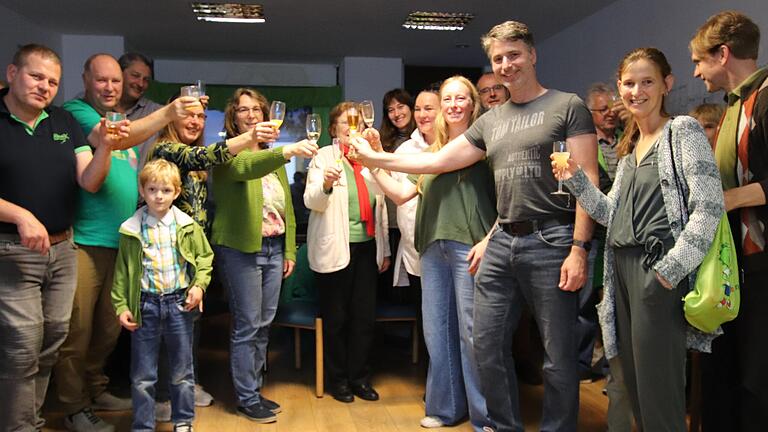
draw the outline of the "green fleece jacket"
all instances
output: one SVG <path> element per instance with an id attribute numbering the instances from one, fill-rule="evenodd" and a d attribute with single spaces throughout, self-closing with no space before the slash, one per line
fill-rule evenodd
<path id="1" fill-rule="evenodd" d="M 296 223 L 286 171 L 284 166 L 288 161 L 283 157 L 282 148 L 274 148 L 255 151 L 244 150 L 231 160 L 213 169 L 213 189 L 216 207 L 212 229 L 211 242 L 216 245 L 226 246 L 245 253 L 260 252 L 262 243 L 263 193 L 261 178 L 275 171 L 284 190 L 286 206 L 284 260 L 296 261 L 296 248 L 295 241 Z"/>
<path id="2" fill-rule="evenodd" d="M 146 205 L 135 212 L 133 216 L 124 222 L 120 227 L 119 247 L 114 272 L 113 286 L 111 294 L 113 306 L 118 317 L 123 311 L 130 310 L 136 323 L 141 325 L 140 307 L 141 279 L 143 274 L 142 259 L 143 252 L 141 236 L 141 217 Z M 202 229 L 191 217 L 172 205 L 171 210 L 174 215 L 177 226 L 177 246 L 181 255 L 192 268 L 192 277 L 189 287 L 199 286 L 204 292 L 211 279 L 213 252 Z"/>

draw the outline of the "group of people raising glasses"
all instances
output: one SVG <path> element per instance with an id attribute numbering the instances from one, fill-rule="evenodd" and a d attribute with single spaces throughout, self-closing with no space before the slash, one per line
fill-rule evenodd
<path id="1" fill-rule="evenodd" d="M 619 99 L 630 115 L 617 148 L 618 164 L 612 189 L 606 194 L 597 189 L 597 142 L 590 112 L 576 95 L 545 88 L 537 81 L 533 36 L 525 24 L 509 20 L 492 28 L 481 40 L 495 75 L 510 100 L 481 114 L 481 99 L 502 91 L 496 84 L 478 89 L 463 76 L 448 77 L 438 89 L 420 92 L 412 106 L 404 91 L 391 92 L 385 100 L 386 117 L 381 128 L 352 133 L 346 118 L 352 102 L 342 102 L 330 111 L 329 132 L 335 143 L 319 149 L 308 141 L 272 148 L 280 133 L 269 121 L 268 101 L 255 89 L 238 88 L 225 109 L 226 140 L 207 146 L 201 145 L 206 113 L 200 100 L 181 96 L 146 121 L 125 122 L 111 138 L 98 116 L 86 130 L 83 113 L 89 97 L 70 105 L 84 133 L 73 136 L 78 153 L 88 136 L 96 151 L 84 178 L 78 165 L 78 184 L 98 194 L 95 183 L 106 182 L 104 145 L 119 160 L 135 161 L 134 145 L 164 127 L 159 139 L 147 148 L 147 170 L 157 170 L 161 159 L 173 163 L 181 174 L 173 205 L 193 220 L 210 241 L 232 314 L 230 365 L 239 414 L 259 423 L 274 422 L 282 407 L 261 393 L 269 326 L 276 313 L 281 281 L 293 272 L 296 256 L 294 211 L 284 165 L 294 156 L 311 157 L 303 200 L 310 213 L 307 237 L 309 264 L 316 276 L 325 335 L 325 365 L 331 396 L 342 402 L 380 399 L 371 382 L 370 354 L 373 344 L 377 275 L 392 265 L 386 197 L 398 206 L 395 216 L 402 236 L 394 262 L 398 274 L 421 288 L 424 335 L 430 356 L 422 428 L 453 425 L 468 416 L 474 431 L 523 431 L 511 341 L 524 304 L 529 308 L 544 341 L 542 430 L 576 431 L 579 402 L 575 325 L 578 314 L 577 292 L 585 283 L 594 221 L 606 227 L 604 297 L 598 308 L 606 356 L 621 369 L 616 378 L 628 397 L 639 430 L 685 430 L 685 349 L 707 350 L 716 335 L 700 333 L 685 323 L 680 299 L 694 284 L 695 270 L 707 252 L 724 209 L 764 205 L 766 200 L 750 200 L 734 193 L 723 194 L 722 176 L 734 174 L 717 162 L 703 129 L 689 116 L 670 117 L 663 104 L 675 81 L 665 55 L 656 48 L 635 48 L 620 61 L 616 79 Z M 134 350 L 131 371 L 135 431 L 155 428 L 155 383 L 170 380 L 173 430 L 191 431 L 194 414 L 194 337 L 183 338 L 189 349 L 169 350 L 170 379 L 157 376 L 157 345 L 148 359 Z M 726 87 L 716 60 L 754 64 L 759 30 L 745 15 L 725 11 L 710 18 L 690 44 L 697 72 L 713 91 Z M 6 429 L 41 426 L 39 387 L 46 383 L 61 336 L 48 340 L 40 334 L 46 356 L 38 372 L 21 376 L 21 356 L 0 358 L 8 391 L 0 399 L 10 410 L 0 423 Z M 36 68 L 51 76 L 60 75 L 60 60 L 49 50 L 35 45 L 17 58 L 8 73 L 10 89 L 1 92 L 6 110 L 28 103 L 17 97 Z M 122 293 L 113 291 L 112 300 L 122 325 L 133 333 L 135 348 L 148 349 L 143 331 Z M 187 326 L 196 325 L 206 281 L 181 287 L 179 310 L 189 314 Z M 85 407 L 64 419 L 69 429 L 114 430 Z M 58 236 L 40 244 L 21 231 L 3 234 L 2 240 L 43 252 L 59 243 Z M 553 141 L 566 141 L 570 156 L 565 167 L 550 160 Z M 209 173 L 218 208 L 210 221 L 206 204 Z M 166 217 L 154 221 L 139 210 L 137 216 L 154 230 Z M 3 197 L 3 222 L 14 223 L 12 210 Z M 571 195 L 552 195 L 560 179 Z M 742 175 L 734 181 L 736 192 L 751 181 Z M 86 73 L 93 73 L 102 57 L 86 62 Z M 118 261 L 115 287 L 126 267 Z M 29 407 L 13 397 L 32 395 Z M 139 176 L 144 197 L 148 175 Z M 745 39 L 754 50 L 737 48 Z M 132 208 L 139 200 L 134 186 Z"/>

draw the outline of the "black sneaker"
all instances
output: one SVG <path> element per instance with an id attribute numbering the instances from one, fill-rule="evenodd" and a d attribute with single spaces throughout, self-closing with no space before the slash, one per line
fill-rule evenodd
<path id="1" fill-rule="evenodd" d="M 276 415 L 268 409 L 257 403 L 246 407 L 237 407 L 237 412 L 238 414 L 258 423 L 271 423 L 276 421 L 277 419 Z"/>
<path id="2" fill-rule="evenodd" d="M 280 413 L 282 410 L 281 406 L 277 403 L 261 395 L 260 398 L 260 402 L 262 406 L 270 411 L 275 414 Z"/>

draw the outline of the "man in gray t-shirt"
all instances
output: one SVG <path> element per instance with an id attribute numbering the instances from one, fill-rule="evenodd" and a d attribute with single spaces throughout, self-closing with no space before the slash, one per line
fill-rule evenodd
<path id="1" fill-rule="evenodd" d="M 538 325 L 545 347 L 544 375 L 545 385 L 540 429 L 576 432 L 579 394 L 575 331 L 578 308 L 577 291 L 585 284 L 587 271 L 587 251 L 594 223 L 571 197 L 550 195 L 557 188 L 549 159 L 554 141 L 566 140 L 572 157 L 597 184 L 597 142 L 589 111 L 577 96 L 543 88 L 536 78 L 536 52 L 531 34 L 525 24 L 509 21 L 494 27 L 482 40 L 494 73 L 510 92 L 510 101 L 487 112 L 463 135 L 453 140 L 439 151 L 403 156 L 372 151 L 365 141 L 358 139 L 354 144 L 362 161 L 368 166 L 415 174 L 448 172 L 468 166 L 486 157 L 495 173 L 499 224 L 483 241 L 474 246 L 468 257 L 471 272 L 477 270 L 474 309 L 473 343 L 483 395 L 486 399 L 489 417 L 499 432 L 524 430 L 519 408 L 517 381 L 509 347 L 524 304 L 528 304 Z"/>

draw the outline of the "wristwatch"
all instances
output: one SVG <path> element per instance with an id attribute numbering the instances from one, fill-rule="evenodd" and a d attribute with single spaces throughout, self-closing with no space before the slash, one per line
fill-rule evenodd
<path id="1" fill-rule="evenodd" d="M 581 247 L 581 248 L 585 249 L 588 253 L 591 249 L 591 242 L 587 241 L 587 242 L 575 239 L 574 239 L 572 243 L 573 246 Z"/>

